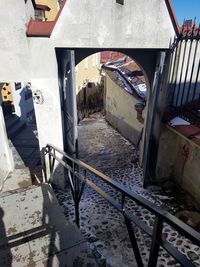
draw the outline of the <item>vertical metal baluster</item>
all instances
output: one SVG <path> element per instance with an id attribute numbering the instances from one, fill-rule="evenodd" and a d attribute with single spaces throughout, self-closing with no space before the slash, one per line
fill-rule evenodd
<path id="1" fill-rule="evenodd" d="M 50 181 L 52 177 L 52 158 L 50 154 L 51 150 L 51 149 L 50 147 L 48 151 L 49 153 L 49 164 L 50 178 L 49 176 L 50 180 L 49 178 Z"/>
<path id="2" fill-rule="evenodd" d="M 176 62 L 179 48 L 177 46 L 174 52 L 174 49 L 172 53 L 173 54 L 172 57 L 170 65 L 171 63 L 171 76 L 169 82 L 169 83 L 173 85 L 173 83 L 174 85 L 176 81 L 175 77 L 176 79 L 175 74 L 175 68 L 176 70 L 175 65 L 176 65 L 175 62 Z M 173 103 L 173 102 L 175 94 L 175 86 L 172 94 L 172 105 Z"/>
<path id="3" fill-rule="evenodd" d="M 173 97 L 173 106 L 175 105 L 174 100 L 175 102 L 175 96 L 177 81 L 178 77 L 178 73 L 180 58 L 180 56 L 182 48 L 182 43 L 183 42 L 179 41 L 177 46 L 177 50 L 176 50 L 177 52 L 176 57 L 174 61 L 174 65 L 177 65 L 175 66 L 174 67 L 174 75 L 173 73 L 174 78 L 172 78 L 176 80 L 174 82 Z M 178 95 L 178 92 L 177 93 Z"/>
<path id="4" fill-rule="evenodd" d="M 148 265 L 148 267 L 156 267 L 159 253 L 160 244 L 161 238 L 162 240 L 162 235 L 163 223 L 162 219 L 158 217 L 155 218 L 155 219 L 153 232 L 151 248 L 150 253 Z"/>
<path id="5" fill-rule="evenodd" d="M 83 174 L 84 178 L 84 182 L 83 180 L 82 183 L 80 187 L 80 189 L 78 195 L 78 201 L 80 204 L 81 197 L 83 193 L 85 187 L 85 183 L 87 171 L 84 169 L 84 176 Z"/>
<path id="6" fill-rule="evenodd" d="M 193 100 L 194 100 L 196 93 L 198 81 L 200 69 L 200 58 L 199 61 L 198 68 L 197 72 L 195 84 L 193 94 Z M 200 93 L 198 98 L 199 100 L 200 98 Z"/>
<path id="7" fill-rule="evenodd" d="M 198 46 L 198 40 L 196 40 L 195 50 L 193 58 L 193 62 L 191 71 L 191 75 L 189 84 L 189 88 L 186 100 L 188 103 L 189 96 L 189 92 L 191 87 L 193 75 L 195 65 L 196 57 L 197 50 Z M 194 96 L 193 94 L 192 99 L 193 101 Z M 194 91 L 193 92 L 194 94 Z"/>
<path id="8" fill-rule="evenodd" d="M 137 240 L 136 240 L 133 228 L 130 220 L 125 217 L 124 216 L 126 226 L 128 231 L 129 236 L 133 250 L 137 263 L 138 267 L 142 267 L 144 266 L 142 260 L 139 249 L 137 244 Z"/>
<path id="9" fill-rule="evenodd" d="M 185 92 L 185 87 L 187 79 L 187 78 L 189 67 L 191 52 L 192 48 L 193 40 L 190 40 L 191 43 L 190 44 L 188 58 L 187 63 L 185 76 L 183 88 L 182 89 L 183 91 L 181 99 L 181 105 L 183 104 Z M 189 89 L 188 87 L 188 93 L 189 91 L 190 87 Z"/>
<path id="10" fill-rule="evenodd" d="M 47 168 L 45 158 L 46 160 L 46 155 L 48 152 L 48 148 L 47 145 L 44 149 L 43 147 L 40 153 L 41 155 L 41 159 L 42 175 L 43 176 L 42 181 L 43 183 L 47 182 Z"/>
<path id="11" fill-rule="evenodd" d="M 74 160 L 72 164 L 73 172 L 73 176 L 74 192 L 74 196 L 75 212 L 75 220 L 78 227 L 80 227 L 79 209 L 78 193 L 77 182 L 77 178 L 75 174 L 75 165 Z"/>
<path id="12" fill-rule="evenodd" d="M 53 173 L 55 162 L 55 154 L 56 152 L 54 148 L 53 150 L 53 155 L 51 165 L 51 178 L 52 180 Z"/>
<path id="13" fill-rule="evenodd" d="M 185 44 L 184 49 L 182 61 L 181 70 L 179 82 L 178 91 L 177 95 L 176 102 L 175 106 L 177 107 L 178 106 L 178 102 L 180 93 L 181 82 L 182 78 L 183 70 L 185 59 L 186 50 L 187 44 L 187 40 L 185 40 Z"/>

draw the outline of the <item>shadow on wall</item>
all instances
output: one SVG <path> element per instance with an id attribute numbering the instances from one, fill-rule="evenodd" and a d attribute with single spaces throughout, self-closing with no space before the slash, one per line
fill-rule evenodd
<path id="1" fill-rule="evenodd" d="M 31 83 L 16 83 L 12 84 L 8 83 L 4 83 L 3 88 L 7 86 L 10 91 L 8 91 L 11 100 L 11 104 L 14 105 L 15 109 L 9 110 L 7 108 L 7 113 L 4 112 L 4 116 L 6 127 L 7 135 L 11 142 L 10 144 L 10 148 L 12 152 L 14 160 L 15 169 L 23 169 L 28 166 L 33 181 L 31 182 L 34 183 L 34 177 L 38 176 L 41 177 L 39 167 L 41 160 L 39 148 L 39 144 L 37 134 L 37 129 L 35 115 L 33 100 L 32 94 Z M 4 98 L 2 104 L 7 102 Z"/>
<path id="2" fill-rule="evenodd" d="M 19 105 L 21 113 L 20 119 L 24 121 L 28 124 L 31 124 L 36 125 L 35 114 L 33 100 L 32 96 L 31 83 L 26 83 L 25 85 L 19 93 L 20 100 L 19 101 Z"/>
<path id="3" fill-rule="evenodd" d="M 88 117 L 88 115 L 102 110 L 104 105 L 104 86 L 103 79 L 102 77 L 100 83 L 88 82 L 84 83 L 80 91 L 78 92 L 77 97 L 77 106 L 78 118 L 78 122 L 84 118 L 84 117 Z"/>

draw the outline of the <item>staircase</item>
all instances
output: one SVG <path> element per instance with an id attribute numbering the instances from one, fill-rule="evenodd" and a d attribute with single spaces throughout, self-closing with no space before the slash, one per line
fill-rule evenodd
<path id="1" fill-rule="evenodd" d="M 80 231 L 76 225 L 68 223 L 65 218 L 62 208 L 60 207 L 53 191 L 49 184 L 41 184 L 37 186 L 30 186 L 25 188 L 7 192 L 0 194 L 0 267 L 6 267 L 11 266 L 15 267 L 22 266 L 53 266 L 51 267 L 66 266 L 70 267 L 89 266 L 94 267 L 99 266 L 96 261 L 86 241 L 83 237 Z"/>
<path id="2" fill-rule="evenodd" d="M 26 127 L 26 123 L 20 120 L 20 119 L 17 115 L 11 114 L 13 115 L 8 115 L 5 117 L 5 121 L 8 137 L 10 139 L 14 138 L 15 137 Z"/>

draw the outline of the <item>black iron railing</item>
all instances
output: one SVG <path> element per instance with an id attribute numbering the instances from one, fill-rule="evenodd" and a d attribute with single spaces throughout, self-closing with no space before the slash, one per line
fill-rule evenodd
<path id="1" fill-rule="evenodd" d="M 157 265 L 160 247 L 164 248 L 175 260 L 183 266 L 188 267 L 195 266 L 186 256 L 164 238 L 163 233 L 163 224 L 165 223 L 169 225 L 179 233 L 184 236 L 198 246 L 200 246 L 200 233 L 199 233 L 169 213 L 156 206 L 152 203 L 119 183 L 81 161 L 70 156 L 59 149 L 52 145 L 48 144 L 44 150 L 49 161 L 48 163 L 50 171 L 50 177 L 53 173 L 55 164 L 55 161 L 59 162 L 64 168 L 68 170 L 68 178 L 75 206 L 75 219 L 78 226 L 79 226 L 79 203 L 86 184 L 99 194 L 113 206 L 124 216 L 125 222 L 138 266 L 144 266 L 132 224 L 136 225 L 143 231 L 150 236 L 152 240 L 148 263 L 148 267 L 153 267 Z M 130 211 L 126 210 L 125 205 L 125 200 L 130 199 L 137 203 L 141 207 L 146 209 L 155 215 L 154 223 L 153 227 L 148 226 L 145 222 L 140 219 L 134 214 L 134 210 Z M 119 202 L 112 197 L 88 177 L 87 173 L 91 173 L 99 179 L 118 191 L 121 196 L 121 201 Z"/>
<path id="2" fill-rule="evenodd" d="M 171 72 L 169 81 L 171 98 L 170 101 L 170 105 L 175 108 L 179 108 L 184 106 L 195 101 L 200 101 L 200 52 L 199 54 L 200 46 L 200 26 L 194 24 L 189 27 L 187 26 L 183 26 L 180 34 L 173 44 L 172 49 Z"/>

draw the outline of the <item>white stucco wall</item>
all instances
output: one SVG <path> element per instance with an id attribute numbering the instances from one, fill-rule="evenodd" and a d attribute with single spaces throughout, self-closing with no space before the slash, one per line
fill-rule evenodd
<path id="1" fill-rule="evenodd" d="M 5 126 L 4 118 L 3 115 L 2 108 L 0 105 L 0 190 L 2 189 L 3 183 L 10 171 L 12 171 L 14 166 L 13 163 L 12 154 L 11 156 L 11 151 L 9 148 L 8 140 L 6 131 Z"/>
<path id="2" fill-rule="evenodd" d="M 0 25 L 0 34 L 1 38 L 0 45 L 0 62 L 1 60 L 0 69 L 0 81 L 5 81 L 9 82 L 16 81 L 28 81 L 30 77 L 29 66 L 29 60 L 28 41 L 26 37 L 26 29 L 27 19 L 25 9 L 25 4 L 24 0 L 0 0 L 0 16 L 1 20 Z"/>
<path id="3" fill-rule="evenodd" d="M 34 8 L 32 2 L 32 0 L 27 0 L 26 5 L 26 11 L 25 9 L 26 14 L 26 18 L 27 24 L 29 22 L 30 18 L 33 18 L 34 20 Z"/>
<path id="4" fill-rule="evenodd" d="M 154 0 L 150 1 L 142 0 L 128 0 L 124 1 L 124 5 L 117 4 L 115 0 L 68 0 L 66 3 L 53 32 L 52 39 L 56 47 L 79 47 L 112 48 L 169 48 L 169 44 L 173 39 L 175 34 L 173 26 L 164 0 Z"/>
<path id="5" fill-rule="evenodd" d="M 61 107 L 59 90 L 58 83 L 58 73 L 56 57 L 55 50 L 51 43 L 50 39 L 40 38 L 35 39 L 30 39 L 31 67 L 32 72 L 31 75 L 31 83 L 33 92 L 33 96 L 36 92 L 40 97 L 39 103 L 34 102 L 35 113 L 36 117 L 39 139 L 40 148 L 44 147 L 47 143 L 51 143 L 59 148 L 63 149 L 62 129 L 61 116 Z"/>

